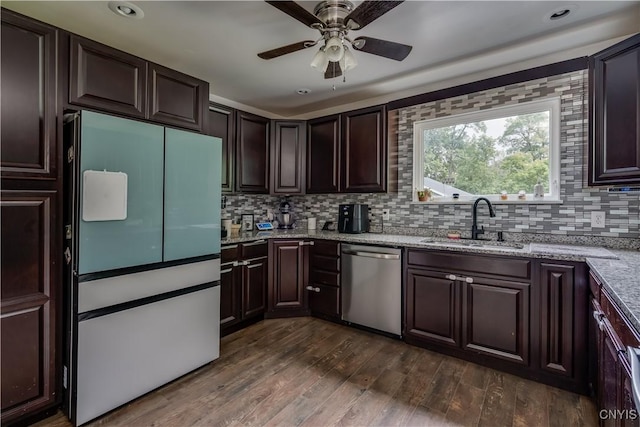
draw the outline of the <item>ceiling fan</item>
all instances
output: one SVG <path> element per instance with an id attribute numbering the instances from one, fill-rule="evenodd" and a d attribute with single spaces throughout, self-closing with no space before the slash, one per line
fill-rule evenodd
<path id="1" fill-rule="evenodd" d="M 364 36 L 353 39 L 348 37 L 348 32 L 359 30 L 366 26 L 403 2 L 404 1 L 365 0 L 356 8 L 349 0 L 328 0 L 317 3 L 312 14 L 294 1 L 265 1 L 271 5 L 304 24 L 319 31 L 321 35 L 317 40 L 306 40 L 259 53 L 260 58 L 267 60 L 314 46 L 323 41 L 324 43 L 314 57 L 311 66 L 324 73 L 324 77 L 328 79 L 341 76 L 345 72 L 357 65 L 356 59 L 349 49 L 348 44 L 355 50 L 372 54 L 399 61 L 404 60 L 412 50 L 412 46 Z"/>

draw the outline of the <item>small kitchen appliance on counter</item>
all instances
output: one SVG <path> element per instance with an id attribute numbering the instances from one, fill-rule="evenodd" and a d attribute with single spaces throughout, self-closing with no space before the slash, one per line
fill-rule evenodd
<path id="1" fill-rule="evenodd" d="M 276 216 L 278 224 L 278 228 L 283 229 L 290 229 L 294 228 L 295 221 L 294 216 L 291 212 L 292 210 L 291 202 L 285 197 L 279 205 L 279 212 Z"/>
<path id="2" fill-rule="evenodd" d="M 338 231 L 341 233 L 349 233 L 354 234 L 368 232 L 369 228 L 368 205 L 364 204 L 341 204 L 339 207 L 339 212 Z"/>

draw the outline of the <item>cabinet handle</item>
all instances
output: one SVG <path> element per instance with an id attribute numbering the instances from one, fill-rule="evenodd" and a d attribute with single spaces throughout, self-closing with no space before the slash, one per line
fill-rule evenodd
<path id="1" fill-rule="evenodd" d="M 221 247 L 221 251 L 229 249 L 234 249 L 238 247 L 238 244 L 233 244 L 235 245 L 229 245 Z"/>
<path id="2" fill-rule="evenodd" d="M 221 274 L 223 274 L 228 273 L 232 271 L 232 268 L 228 268 L 228 269 L 221 270 L 220 273 Z"/>
<path id="3" fill-rule="evenodd" d="M 454 281 L 456 280 L 456 276 L 452 274 L 449 274 L 445 276 L 448 279 Z"/>
<path id="4" fill-rule="evenodd" d="M 240 264 L 239 263 L 238 261 L 234 261 L 233 264 L 234 267 L 236 267 Z"/>
<path id="5" fill-rule="evenodd" d="M 319 287 L 315 287 L 317 288 L 314 288 L 314 291 L 318 293 L 320 292 L 320 288 Z"/>
<path id="6" fill-rule="evenodd" d="M 314 242 L 312 241 L 308 242 L 300 241 L 298 242 L 299 246 L 313 246 L 314 244 Z"/>
<path id="7" fill-rule="evenodd" d="M 242 260 L 241 265 L 246 266 L 250 264 L 250 262 L 248 261 L 243 261 Z"/>
<path id="8" fill-rule="evenodd" d="M 593 314 L 593 316 L 597 323 L 598 327 L 601 330 L 599 331 L 603 331 L 605 326 L 604 321 L 604 313 L 596 311 L 594 311 Z"/>
<path id="9" fill-rule="evenodd" d="M 259 245 L 267 242 L 263 239 L 249 243 L 245 243 L 242 245 L 246 247 L 248 246 L 252 246 Z"/>
<path id="10" fill-rule="evenodd" d="M 306 289 L 312 291 L 314 291 L 314 287 L 312 286 L 306 286 Z"/>

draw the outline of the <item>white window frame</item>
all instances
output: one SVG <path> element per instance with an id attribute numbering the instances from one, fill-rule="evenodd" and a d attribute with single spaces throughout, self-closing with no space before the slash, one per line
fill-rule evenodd
<path id="1" fill-rule="evenodd" d="M 546 186 L 548 190 L 542 199 L 533 197 L 532 189 L 527 189 L 526 200 L 519 200 L 516 194 L 509 194 L 507 201 L 500 200 L 499 194 L 485 194 L 454 200 L 450 197 L 431 198 L 431 203 L 457 203 L 472 202 L 478 197 L 486 197 L 496 203 L 560 203 L 560 122 L 561 118 L 560 111 L 560 98 L 555 97 L 518 104 L 496 107 L 486 110 L 469 112 L 415 122 L 413 126 L 414 143 L 413 154 L 413 190 L 412 200 L 417 203 L 417 195 L 415 189 L 420 190 L 424 188 L 423 167 L 424 156 L 423 141 L 423 134 L 425 130 L 489 120 L 548 111 L 550 123 L 549 134 L 549 181 Z"/>

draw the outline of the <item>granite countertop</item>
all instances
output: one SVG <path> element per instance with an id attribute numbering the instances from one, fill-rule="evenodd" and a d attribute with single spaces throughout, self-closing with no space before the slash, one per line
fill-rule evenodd
<path id="1" fill-rule="evenodd" d="M 453 240 L 444 238 L 406 235 L 372 233 L 354 234 L 343 234 L 333 231 L 295 230 L 243 233 L 236 237 L 222 239 L 221 244 L 225 245 L 264 239 L 280 238 L 303 239 L 309 238 L 330 240 L 351 243 L 355 243 L 427 249 L 436 249 L 459 252 L 533 258 L 562 260 L 587 263 L 591 270 L 597 276 L 638 331 L 640 331 L 640 252 L 629 250 L 619 250 L 590 246 L 544 243 L 522 243 L 487 241 Z"/>
<path id="2" fill-rule="evenodd" d="M 237 237 L 222 239 L 222 245 L 274 238 L 288 238 L 303 239 L 308 238 L 332 240 L 342 242 L 405 247 L 427 249 L 436 249 L 477 254 L 487 254 L 584 262 L 587 257 L 608 258 L 615 259 L 616 255 L 608 249 L 597 247 L 562 245 L 546 243 L 523 243 L 489 241 L 455 240 L 444 238 L 409 235 L 384 234 L 378 233 L 345 234 L 329 231 L 297 230 L 280 230 L 265 232 L 242 233 Z"/>
<path id="3" fill-rule="evenodd" d="M 592 271 L 622 310 L 630 322 L 639 333 L 640 331 L 640 252 L 634 251 L 630 251 L 612 250 L 618 259 L 587 258 L 586 262 Z"/>

